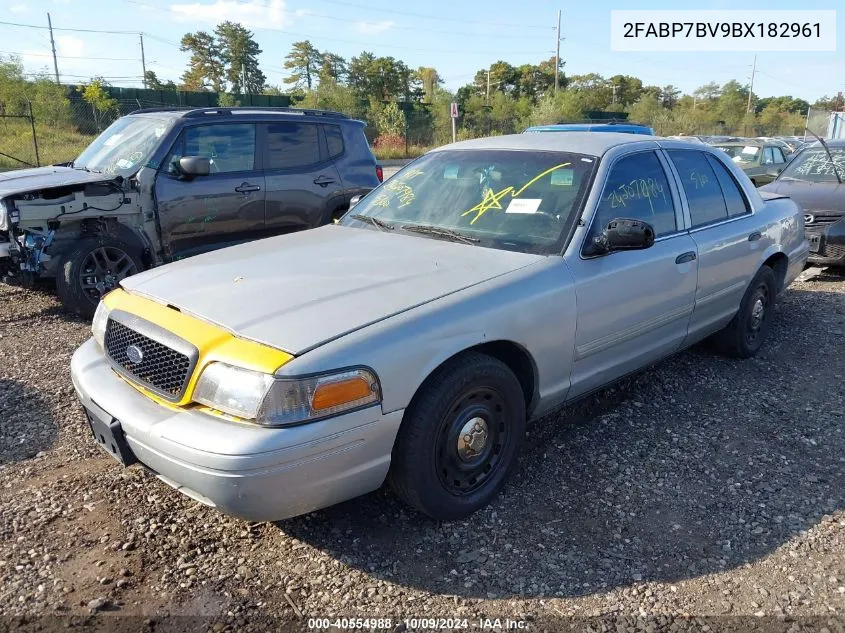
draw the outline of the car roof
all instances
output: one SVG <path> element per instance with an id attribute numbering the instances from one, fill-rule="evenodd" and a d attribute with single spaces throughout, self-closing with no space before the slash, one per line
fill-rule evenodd
<path id="1" fill-rule="evenodd" d="M 533 126 L 526 129 L 525 133 L 542 132 L 575 131 L 621 132 L 624 133 L 633 133 L 647 135 L 653 135 L 653 131 L 650 127 L 638 124 L 610 123 L 570 123 L 566 124 L 554 124 Z"/>
<path id="2" fill-rule="evenodd" d="M 517 134 L 487 137 L 457 142 L 434 149 L 433 152 L 448 150 L 508 150 L 563 151 L 593 156 L 601 156 L 614 147 L 635 143 L 656 149 L 664 146 L 662 141 L 669 147 L 690 146 L 700 150 L 703 144 L 658 137 L 625 133 L 601 132 L 571 132 L 566 134 Z"/>
<path id="3" fill-rule="evenodd" d="M 845 148 L 845 138 L 841 139 L 825 139 L 825 143 L 831 148 L 841 149 Z M 806 147 L 801 149 L 808 149 L 814 147 L 823 147 L 815 138 L 810 138 L 806 143 Z"/>
<path id="4" fill-rule="evenodd" d="M 771 142 L 757 139 L 744 139 L 746 140 L 732 141 L 723 141 L 714 143 L 714 145 L 725 146 L 757 146 L 762 147 Z"/>

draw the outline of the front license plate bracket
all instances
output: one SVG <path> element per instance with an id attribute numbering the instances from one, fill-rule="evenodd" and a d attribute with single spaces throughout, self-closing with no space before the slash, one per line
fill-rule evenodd
<path id="1" fill-rule="evenodd" d="M 101 445 L 104 450 L 125 466 L 129 466 L 139 461 L 129 447 L 119 421 L 104 412 L 102 416 L 85 406 L 85 413 L 93 436 L 96 442 Z"/>

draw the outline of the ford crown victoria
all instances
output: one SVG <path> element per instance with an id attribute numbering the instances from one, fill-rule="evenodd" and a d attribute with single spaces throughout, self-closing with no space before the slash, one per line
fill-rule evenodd
<path id="1" fill-rule="evenodd" d="M 462 142 L 429 152 L 367 195 L 336 224 L 201 255 L 126 278 L 99 305 L 92 325 L 93 335 L 72 357 L 72 378 L 97 442 L 124 464 L 141 463 L 168 484 L 199 501 L 248 520 L 277 520 L 311 511 L 372 491 L 387 481 L 404 501 L 435 519 L 457 519 L 482 507 L 494 497 L 516 465 L 526 423 L 713 334 L 720 349 L 739 358 L 756 354 L 765 339 L 775 298 L 803 269 L 808 253 L 802 213 L 790 199 L 774 195 L 765 200 L 726 153 L 700 144 L 623 134 L 525 134 Z"/>

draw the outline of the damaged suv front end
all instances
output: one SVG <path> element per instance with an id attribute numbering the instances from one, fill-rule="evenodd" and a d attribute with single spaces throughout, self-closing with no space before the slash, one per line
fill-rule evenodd
<path id="1" fill-rule="evenodd" d="M 83 315 L 90 315 L 100 298 L 123 278 L 156 263 L 158 237 L 152 187 L 155 170 L 147 167 L 171 127 L 168 117 L 128 116 L 118 120 L 106 130 L 75 160 L 67 164 L 0 173 L 0 281 L 30 287 L 40 280 L 56 279 L 59 296 L 68 308 Z"/>

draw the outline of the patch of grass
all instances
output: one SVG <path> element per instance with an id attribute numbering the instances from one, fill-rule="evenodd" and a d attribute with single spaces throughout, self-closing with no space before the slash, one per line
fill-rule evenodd
<path id="1" fill-rule="evenodd" d="M 38 145 L 39 161 L 42 166 L 74 160 L 96 136 L 81 134 L 71 127 L 53 127 L 36 125 L 36 136 Z M 26 167 L 20 160 L 35 166 L 36 161 L 31 129 L 28 121 L 23 119 L 0 119 L 0 166 L 0 170 L 16 169 Z"/>
<path id="2" fill-rule="evenodd" d="M 413 158 L 419 157 L 431 149 L 430 147 L 415 145 L 411 145 L 408 149 L 407 155 L 404 147 L 390 147 L 374 148 L 373 152 L 378 160 Z"/>

